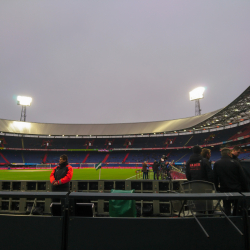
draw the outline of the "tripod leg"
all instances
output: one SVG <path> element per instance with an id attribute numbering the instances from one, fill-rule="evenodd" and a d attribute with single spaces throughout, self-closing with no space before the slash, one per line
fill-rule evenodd
<path id="1" fill-rule="evenodd" d="M 207 238 L 208 237 L 209 237 L 208 233 L 206 231 L 197 218 L 193 213 L 192 209 L 191 212 L 196 221 L 205 234 Z"/>

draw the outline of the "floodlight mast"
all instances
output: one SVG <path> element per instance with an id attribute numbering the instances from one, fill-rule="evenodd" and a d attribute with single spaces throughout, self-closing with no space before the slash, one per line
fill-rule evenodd
<path id="1" fill-rule="evenodd" d="M 25 123 L 26 119 L 26 106 L 21 105 L 23 106 L 22 107 L 20 121 L 24 121 Z"/>
<path id="2" fill-rule="evenodd" d="M 32 98 L 31 97 L 19 96 L 17 98 L 17 105 L 21 105 L 22 107 L 20 121 L 24 121 L 25 123 L 26 119 L 26 106 L 30 106 L 31 102 L 32 102 Z"/>
<path id="3" fill-rule="evenodd" d="M 200 102 L 198 98 L 196 101 L 195 99 L 195 116 L 201 115 Z"/>
<path id="4" fill-rule="evenodd" d="M 195 89 L 190 92 L 189 91 L 190 99 L 191 101 L 195 100 L 195 116 L 201 115 L 200 101 L 198 101 L 204 97 L 203 95 L 205 90 L 205 88 L 203 87 L 199 87 Z"/>

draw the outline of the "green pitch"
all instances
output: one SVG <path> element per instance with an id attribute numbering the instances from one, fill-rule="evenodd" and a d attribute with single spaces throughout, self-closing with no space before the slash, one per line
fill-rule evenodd
<path id="1" fill-rule="evenodd" d="M 0 180 L 49 180 L 50 174 L 52 170 L 1 170 L 0 173 Z M 136 169 L 101 169 L 101 176 L 100 180 L 124 180 L 128 179 L 131 180 L 135 180 L 136 178 L 136 172 L 135 174 Z M 73 176 L 72 180 L 98 180 L 99 178 L 99 172 L 100 170 L 96 171 L 95 169 L 74 169 L 73 172 Z M 150 179 L 153 179 L 153 175 L 151 172 Z M 138 179 L 143 179 L 141 174 L 141 178 L 138 175 Z"/>

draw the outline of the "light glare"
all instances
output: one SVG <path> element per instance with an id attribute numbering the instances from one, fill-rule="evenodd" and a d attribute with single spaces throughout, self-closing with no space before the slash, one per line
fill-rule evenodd
<path id="1" fill-rule="evenodd" d="M 25 122 L 12 121 L 14 122 L 12 123 L 14 127 L 21 130 L 26 129 L 30 129 L 31 125 L 31 123 Z"/>
<path id="2" fill-rule="evenodd" d="M 17 96 L 17 104 L 19 105 L 26 106 L 30 106 L 31 102 L 32 102 L 32 98 L 30 97 L 21 96 Z"/>
<path id="3" fill-rule="evenodd" d="M 195 89 L 190 92 L 189 91 L 190 101 L 200 99 L 201 99 L 205 96 L 203 96 L 205 89 L 204 87 L 199 87 Z"/>

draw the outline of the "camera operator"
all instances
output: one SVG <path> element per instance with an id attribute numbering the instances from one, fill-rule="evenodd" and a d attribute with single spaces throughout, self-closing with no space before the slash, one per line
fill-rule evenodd
<path id="1" fill-rule="evenodd" d="M 161 179 L 163 180 L 166 172 L 166 163 L 167 157 L 164 155 L 163 154 L 159 162 L 160 170 Z"/>

